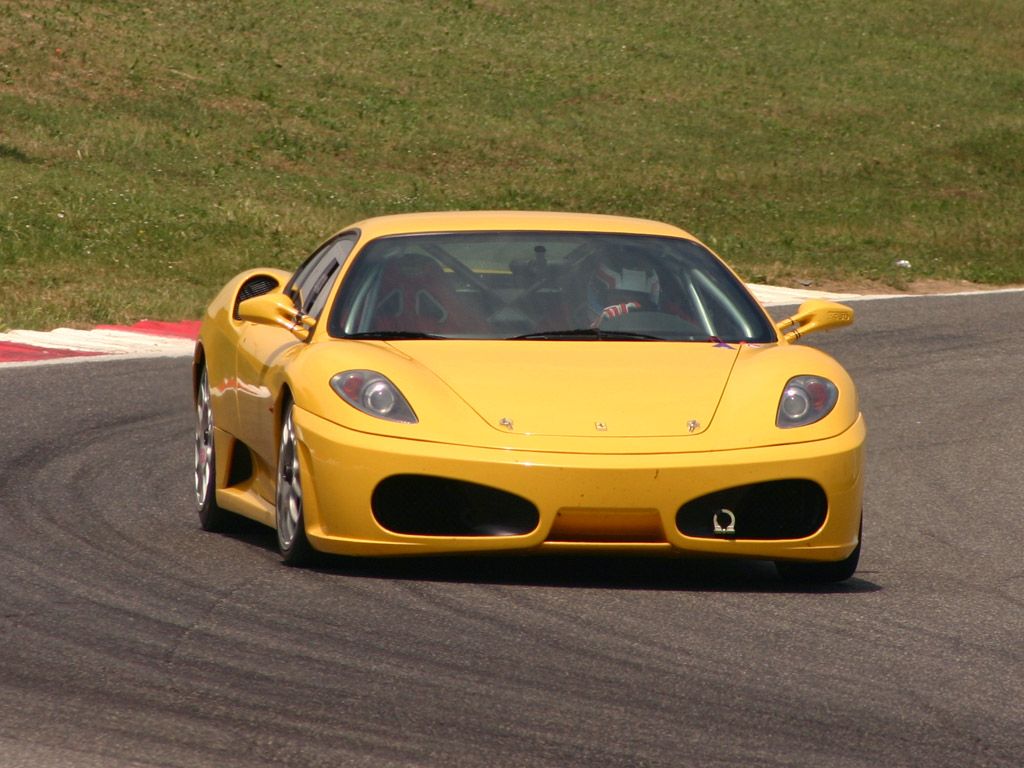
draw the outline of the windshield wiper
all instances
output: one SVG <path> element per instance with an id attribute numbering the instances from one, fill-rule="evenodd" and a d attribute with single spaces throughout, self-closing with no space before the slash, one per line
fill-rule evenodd
<path id="1" fill-rule="evenodd" d="M 347 339 L 372 340 L 392 340 L 415 339 L 444 339 L 448 337 L 439 335 L 417 332 L 396 330 L 398 331 L 372 331 L 348 334 L 341 337 Z"/>
<path id="2" fill-rule="evenodd" d="M 555 330 L 526 334 L 509 338 L 512 340 L 620 340 L 665 341 L 664 337 L 632 332 L 603 330 L 599 328 L 581 328 L 568 330 Z"/>

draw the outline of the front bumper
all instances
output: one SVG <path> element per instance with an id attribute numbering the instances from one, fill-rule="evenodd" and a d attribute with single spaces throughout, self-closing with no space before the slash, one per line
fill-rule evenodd
<path id="1" fill-rule="evenodd" d="M 858 544 L 863 487 L 863 449 L 866 431 L 862 416 L 847 431 L 830 439 L 780 446 L 698 453 L 573 454 L 470 447 L 378 436 L 352 431 L 296 407 L 294 415 L 304 469 L 304 510 L 308 538 L 317 550 L 348 555 L 416 555 L 520 550 L 634 552 L 797 560 L 836 561 L 847 557 Z M 538 508 L 539 525 L 527 534 L 501 536 L 436 536 L 399 534 L 384 528 L 376 521 L 370 503 L 375 489 L 383 479 L 403 474 L 431 476 L 485 485 L 526 499 Z M 684 503 L 713 492 L 741 485 L 791 479 L 811 480 L 824 490 L 828 506 L 824 524 L 812 535 L 797 539 L 752 540 L 733 537 L 687 537 L 677 527 L 676 514 Z M 636 530 L 649 531 L 637 541 Z"/>

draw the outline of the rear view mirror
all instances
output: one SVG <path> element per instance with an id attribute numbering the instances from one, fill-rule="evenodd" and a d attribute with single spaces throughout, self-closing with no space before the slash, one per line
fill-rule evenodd
<path id="1" fill-rule="evenodd" d="M 783 335 L 786 341 L 795 342 L 808 333 L 850 325 L 854 319 L 854 312 L 852 308 L 835 302 L 820 300 L 811 300 L 800 305 L 797 313 L 777 323 L 776 327 Z"/>
<path id="2" fill-rule="evenodd" d="M 290 298 L 278 292 L 271 292 L 242 301 L 238 306 L 238 313 L 241 320 L 266 325 L 274 325 L 287 329 L 300 340 L 307 340 L 315 324 L 315 319 L 301 314 Z"/>

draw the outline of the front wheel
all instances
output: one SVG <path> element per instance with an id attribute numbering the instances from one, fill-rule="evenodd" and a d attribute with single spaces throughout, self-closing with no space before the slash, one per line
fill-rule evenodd
<path id="1" fill-rule="evenodd" d="M 303 511 L 302 473 L 300 463 L 299 449 L 293 422 L 293 404 L 287 403 L 284 410 L 277 474 L 276 505 L 276 522 L 278 546 L 283 561 L 289 565 L 298 566 L 310 564 L 317 554 L 310 544 L 306 535 Z"/>
<path id="2" fill-rule="evenodd" d="M 852 577 L 857 568 L 861 551 L 862 525 L 858 537 L 858 544 L 850 555 L 845 559 L 834 562 L 801 562 L 779 561 L 775 563 L 778 574 L 784 581 L 808 583 L 834 583 L 844 581 Z"/>

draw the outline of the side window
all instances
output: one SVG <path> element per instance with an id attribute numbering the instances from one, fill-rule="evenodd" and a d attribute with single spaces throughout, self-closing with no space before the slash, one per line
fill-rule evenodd
<path id="1" fill-rule="evenodd" d="M 334 279 L 357 241 L 359 233 L 346 233 L 331 241 L 310 257 L 296 272 L 286 289 L 286 293 L 291 296 L 296 305 L 304 314 L 315 317 L 322 311 Z"/>

